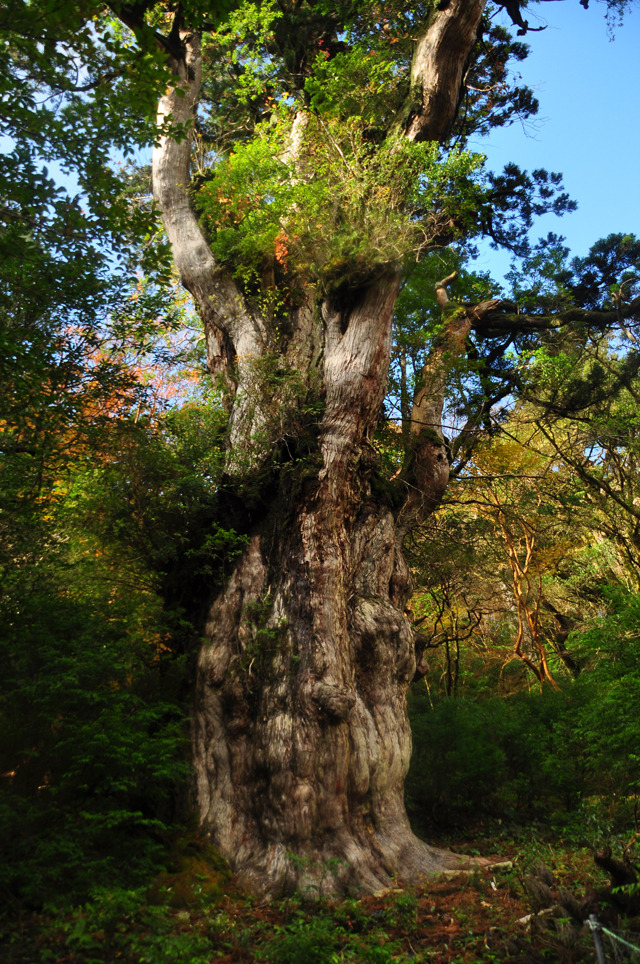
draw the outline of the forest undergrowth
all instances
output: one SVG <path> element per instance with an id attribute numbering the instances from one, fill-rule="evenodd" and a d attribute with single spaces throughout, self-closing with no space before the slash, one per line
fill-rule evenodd
<path id="1" fill-rule="evenodd" d="M 594 865 L 592 850 L 539 828 L 523 827 L 488 818 L 436 841 L 473 857 L 485 856 L 485 865 L 463 873 L 437 876 L 418 887 L 398 887 L 376 895 L 317 901 L 313 895 L 296 894 L 286 899 L 261 902 L 237 891 L 229 873 L 196 835 L 180 841 L 174 853 L 173 873 L 165 871 L 148 889 L 96 889 L 90 900 L 72 908 L 56 908 L 52 902 L 36 913 L 27 911 L 2 919 L 0 951 L 5 964 L 34 964 L 39 961 L 60 964 L 110 964 L 117 961 L 152 962 L 156 964 L 318 964 L 416 962 L 464 964 L 499 961 L 535 964 L 548 961 L 570 964 L 594 961 L 594 945 L 588 925 L 578 919 L 577 907 L 586 891 L 605 888 L 605 873 Z M 550 911 L 542 908 L 530 881 L 549 880 L 553 903 Z M 617 925 L 629 930 L 640 930 L 640 919 L 614 917 Z"/>

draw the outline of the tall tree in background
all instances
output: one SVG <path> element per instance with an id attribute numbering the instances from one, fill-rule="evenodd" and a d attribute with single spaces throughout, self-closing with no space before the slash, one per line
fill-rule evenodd
<path id="1" fill-rule="evenodd" d="M 245 885 L 261 892 L 314 886 L 327 892 L 354 885 L 377 891 L 395 876 L 410 880 L 457 863 L 455 856 L 432 849 L 413 835 L 404 810 L 403 783 L 412 747 L 404 699 L 419 657 L 417 638 L 404 612 L 412 582 L 402 549 L 406 533 L 432 512 L 447 487 L 451 449 L 441 427 L 448 376 L 459 356 L 473 356 L 478 388 L 461 436 L 466 444 L 515 382 L 503 360 L 508 348 L 585 317 L 526 314 L 487 295 L 468 304 L 449 301 L 454 271 L 434 286 L 442 314 L 439 330 L 404 396 L 403 455 L 394 478 L 384 479 L 374 441 L 389 376 L 394 305 L 407 264 L 481 233 L 520 252 L 532 214 L 569 207 L 557 176 L 538 171 L 530 178 L 511 165 L 500 177 L 487 174 L 464 146 L 469 133 L 536 110 L 530 92 L 508 87 L 505 62 L 526 52 L 490 21 L 483 0 L 452 0 L 447 4 L 400 6 L 288 3 L 243 7 L 203 45 L 202 30 L 181 8 L 166 21 L 165 42 L 175 80 L 159 104 L 159 121 L 178 124 L 187 136 L 161 138 L 153 156 L 153 185 L 180 277 L 195 299 L 205 327 L 210 370 L 221 380 L 230 414 L 223 499 L 227 516 L 250 537 L 246 550 L 209 613 L 199 662 L 193 726 L 197 803 L 202 822 Z M 191 191 L 193 129 L 200 149 L 198 192 Z M 515 5 L 511 15 L 523 34 L 528 28 Z M 126 23 L 143 24 L 139 6 Z M 638 309 L 620 302 L 620 318 Z"/>

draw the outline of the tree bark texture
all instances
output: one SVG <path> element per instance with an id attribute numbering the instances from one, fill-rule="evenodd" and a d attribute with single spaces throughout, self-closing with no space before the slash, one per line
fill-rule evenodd
<path id="1" fill-rule="evenodd" d="M 412 587 L 392 507 L 372 491 L 371 477 L 377 459 L 367 439 L 379 412 L 389 360 L 392 314 L 397 282 L 392 279 L 369 290 L 350 314 L 344 335 L 331 330 L 339 321 L 333 317 L 326 326 L 322 367 L 326 398 L 319 443 L 321 459 L 301 477 L 282 479 L 272 504 L 257 526 L 228 586 L 212 607 L 199 660 L 194 739 L 200 813 L 217 846 L 229 857 L 243 884 L 259 892 L 302 890 L 333 892 L 353 885 L 376 891 L 389 885 L 396 874 L 405 880 L 460 863 L 459 858 L 429 848 L 411 834 L 403 803 L 403 785 L 412 749 L 406 710 L 406 691 L 416 672 L 416 637 L 403 611 Z"/>
<path id="2" fill-rule="evenodd" d="M 265 319 L 244 299 L 230 275 L 216 264 L 188 202 L 189 139 L 163 139 L 153 154 L 154 188 L 183 285 L 192 292 L 204 322 L 212 371 L 224 373 L 235 392 L 228 443 L 227 478 L 250 539 L 225 588 L 211 606 L 199 659 L 192 731 L 198 807 L 202 824 L 245 886 L 258 893 L 286 893 L 298 888 L 312 896 L 358 887 L 371 891 L 462 864 L 456 855 L 429 847 L 412 834 L 404 808 L 403 785 L 412 749 L 405 699 L 421 653 L 404 610 L 412 588 L 401 545 L 408 527 L 434 509 L 448 482 L 448 465 L 440 428 L 447 356 L 463 343 L 470 319 L 453 313 L 430 367 L 426 367 L 411 426 L 414 456 L 392 491 L 380 483 L 371 440 L 384 399 L 390 361 L 393 310 L 400 278 L 394 270 L 356 293 L 348 303 L 316 302 L 314 294 L 289 314 L 286 338 L 273 336 Z M 423 89 L 422 136 L 438 136 L 454 118 L 462 67 L 451 81 L 448 58 L 464 65 L 475 38 L 482 3 L 456 0 L 458 32 L 451 29 L 449 10 L 436 14 L 418 51 L 414 83 L 424 74 L 433 89 Z M 265 372 L 265 362 L 272 358 L 322 407 L 307 454 L 270 473 L 264 469 L 273 446 L 287 444 L 290 420 L 304 417 Z M 185 124 L 193 117 L 200 81 L 199 37 L 185 32 L 182 39 L 187 55 L 173 66 L 183 98 L 170 89 L 160 103 L 158 117 Z M 458 85 L 444 108 L 439 86 Z M 431 122 L 438 135 L 424 134 Z"/>
<path id="3" fill-rule="evenodd" d="M 430 23 L 417 44 L 411 71 L 412 91 L 411 101 L 405 123 L 406 134 L 412 140 L 438 141 L 445 137 L 455 116 L 462 95 L 464 76 L 478 32 L 486 0 L 450 0 L 446 3 L 438 4 L 442 9 L 436 10 Z"/>

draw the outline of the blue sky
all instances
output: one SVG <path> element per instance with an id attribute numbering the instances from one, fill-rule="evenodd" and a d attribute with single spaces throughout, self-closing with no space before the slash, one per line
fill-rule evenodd
<path id="1" fill-rule="evenodd" d="M 640 8 L 626 15 L 623 24 L 615 28 L 612 41 L 604 18 L 605 4 L 591 1 L 590 10 L 584 10 L 576 0 L 532 4 L 523 14 L 532 26 L 549 25 L 542 33 L 529 33 L 525 39 L 532 49 L 527 61 L 515 66 L 523 81 L 534 89 L 541 106 L 534 131 L 524 132 L 519 122 L 470 145 L 488 156 L 488 167 L 498 171 L 510 160 L 529 170 L 541 167 L 563 173 L 566 189 L 578 205 L 578 211 L 560 218 L 549 215 L 536 221 L 531 235 L 535 239 L 552 230 L 565 236 L 573 254 L 585 255 L 592 243 L 612 232 L 640 233 Z M 499 278 L 509 266 L 509 255 L 485 250 L 479 264 Z"/>

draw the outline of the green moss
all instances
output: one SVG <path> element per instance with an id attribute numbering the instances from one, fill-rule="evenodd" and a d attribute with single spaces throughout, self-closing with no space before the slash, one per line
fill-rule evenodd
<path id="1" fill-rule="evenodd" d="M 443 441 L 439 434 L 433 429 L 429 427 L 423 427 L 418 435 L 416 444 L 421 444 L 428 442 L 436 446 L 443 446 Z"/>
<path id="2" fill-rule="evenodd" d="M 148 892 L 148 901 L 155 905 L 168 904 L 174 908 L 189 908 L 199 906 L 209 906 L 218 904 L 229 890 L 231 872 L 227 863 L 214 847 L 209 844 L 199 842 L 174 858 L 174 866 L 160 874 Z"/>
<path id="3" fill-rule="evenodd" d="M 455 304 L 456 303 L 449 302 L 443 309 L 443 316 L 449 321 L 456 319 L 461 319 L 465 317 L 467 312 L 466 307 Z"/>

